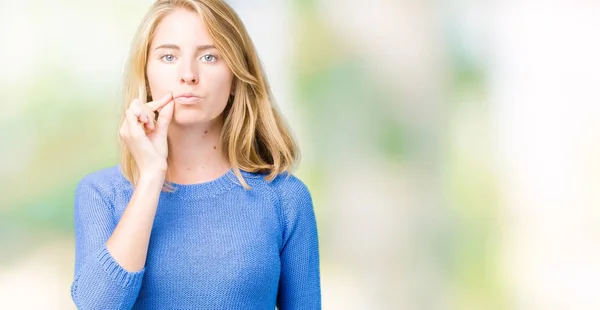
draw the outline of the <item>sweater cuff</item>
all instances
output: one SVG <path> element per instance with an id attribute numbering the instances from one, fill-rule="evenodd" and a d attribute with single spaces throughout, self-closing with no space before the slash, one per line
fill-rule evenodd
<path id="1" fill-rule="evenodd" d="M 107 249 L 105 245 L 97 256 L 97 259 L 103 269 L 116 283 L 122 287 L 127 287 L 131 285 L 138 286 L 141 282 L 145 271 L 145 267 L 138 271 L 132 272 L 128 271 L 121 266 L 119 264 L 113 257 Z"/>

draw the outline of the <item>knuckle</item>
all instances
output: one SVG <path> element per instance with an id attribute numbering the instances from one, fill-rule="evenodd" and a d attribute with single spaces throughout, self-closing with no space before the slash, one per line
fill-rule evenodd
<path id="1" fill-rule="evenodd" d="M 139 106 L 135 104 L 131 106 L 128 108 L 128 112 L 129 111 L 133 114 L 135 114 L 138 110 L 139 112 Z"/>
<path id="2" fill-rule="evenodd" d="M 124 139 L 125 140 L 129 140 L 130 136 L 128 132 L 127 131 L 127 130 L 122 129 L 124 130 L 120 130 L 119 133 L 120 137 Z"/>

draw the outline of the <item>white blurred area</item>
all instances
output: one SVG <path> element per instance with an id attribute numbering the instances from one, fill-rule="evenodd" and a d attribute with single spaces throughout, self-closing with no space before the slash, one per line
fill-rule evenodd
<path id="1" fill-rule="evenodd" d="M 600 199 L 600 1 L 442 1 L 376 0 L 368 2 L 320 0 L 317 13 L 354 53 L 365 56 L 369 64 L 365 79 L 379 79 L 399 100 L 392 113 L 415 127 L 422 151 L 403 163 L 387 162 L 363 149 L 340 156 L 340 160 L 328 165 L 329 179 L 323 184 L 325 194 L 316 206 L 320 232 L 323 309 L 502 309 L 481 303 L 496 299 L 478 296 L 476 290 L 461 290 L 464 279 L 454 279 L 435 247 L 454 246 L 434 242 L 453 227 L 454 209 L 448 208 L 442 172 L 447 150 L 456 147 L 491 169 L 498 193 L 493 221 L 498 243 L 489 276 L 499 278 L 499 293 L 506 309 L 527 310 L 600 309 Z M 0 99 L 0 121 L 24 118 L 28 102 L 18 92 L 36 92 L 30 82 L 40 67 L 65 70 L 80 78 L 78 84 L 64 86 L 107 92 L 115 99 L 130 38 L 150 1 L 0 1 Z M 306 133 L 311 124 L 300 112 L 292 69 L 298 43 L 297 5 L 290 0 L 231 0 L 253 38 L 279 104 L 304 147 L 304 166 L 317 161 Z M 0 309 L 74 309 L 69 294 L 74 256 L 71 238 L 61 238 L 25 252 L 18 260 L 0 261 Z M 447 54 L 446 27 L 454 27 L 457 43 L 484 68 L 487 93 L 482 97 L 448 98 L 450 58 Z M 8 178 L 19 174 L 27 165 L 27 143 L 39 143 L 39 137 L 26 131 L 19 137 L 0 137 L 0 145 L 19 139 L 25 152 L 15 153 L 0 149 L 0 173 Z M 466 103 L 452 113 L 448 105 L 453 100 Z M 73 47 L 73 40 L 86 47 L 85 53 Z"/>
<path id="2" fill-rule="evenodd" d="M 491 14 L 493 51 L 491 60 L 492 114 L 494 125 L 494 144 L 502 195 L 502 253 L 505 281 L 513 300 L 514 309 L 600 309 L 600 224 L 600 84 L 600 18 L 600 3 L 596 1 L 559 1 L 550 3 L 537 1 L 499 2 Z"/>

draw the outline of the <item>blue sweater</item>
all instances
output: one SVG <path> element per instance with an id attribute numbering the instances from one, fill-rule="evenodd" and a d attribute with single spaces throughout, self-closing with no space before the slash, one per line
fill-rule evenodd
<path id="1" fill-rule="evenodd" d="M 133 192 L 132 185 L 122 176 L 119 165 L 89 174 L 81 180 L 76 189 L 74 205 L 74 218 L 76 242 L 75 272 L 70 294 L 79 309 L 276 309 L 321 309 L 319 258 L 316 222 L 310 193 L 302 181 L 292 175 L 282 174 L 270 183 L 261 175 L 241 171 L 252 190 L 243 189 L 232 170 L 215 180 L 199 184 L 177 185 L 176 192 L 161 192 L 151 235 L 145 267 L 141 271 L 130 272 L 121 267 L 106 249 L 105 245 L 128 204 Z"/>

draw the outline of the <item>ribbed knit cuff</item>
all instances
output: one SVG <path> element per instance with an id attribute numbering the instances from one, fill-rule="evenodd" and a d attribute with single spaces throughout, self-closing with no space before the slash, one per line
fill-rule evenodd
<path id="1" fill-rule="evenodd" d="M 119 285 L 124 288 L 128 287 L 132 285 L 137 287 L 141 283 L 145 270 L 145 268 L 139 271 L 134 272 L 130 272 L 121 267 L 106 248 L 106 246 L 104 246 L 97 256 L 98 261 L 102 267 L 115 282 Z"/>

